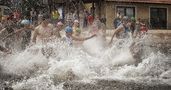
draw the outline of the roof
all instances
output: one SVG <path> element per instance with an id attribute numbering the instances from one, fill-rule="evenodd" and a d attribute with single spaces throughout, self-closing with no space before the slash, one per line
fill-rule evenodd
<path id="1" fill-rule="evenodd" d="M 83 1 L 85 3 L 98 2 L 103 0 L 55 0 L 56 3 L 63 3 L 73 1 Z"/>
<path id="2" fill-rule="evenodd" d="M 147 3 L 160 4 L 171 4 L 171 0 L 105 0 L 108 1 L 112 1 L 119 2 L 123 2 L 136 3 Z"/>

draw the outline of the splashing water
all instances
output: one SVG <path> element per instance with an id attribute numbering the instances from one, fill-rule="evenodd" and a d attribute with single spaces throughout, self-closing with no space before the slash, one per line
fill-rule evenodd
<path id="1" fill-rule="evenodd" d="M 141 56 L 144 56 L 142 62 L 135 66 L 134 63 L 136 62 L 131 53 L 130 52 L 129 48 L 133 40 L 129 39 L 123 40 L 119 40 L 113 43 L 112 47 L 107 47 L 109 48 L 104 47 L 103 42 L 98 39 L 100 38 L 94 38 L 84 42 L 83 47 L 75 48 L 77 47 L 69 47 L 66 43 L 56 40 L 45 45 L 37 45 L 27 48 L 24 52 L 16 53 L 13 55 L 2 57 L 0 62 L 1 62 L 2 71 L 6 73 L 15 75 L 23 77 L 20 81 L 12 82 L 14 90 L 21 90 L 25 89 L 34 90 L 62 90 L 63 83 L 67 81 L 88 81 L 94 79 L 99 79 L 101 78 L 106 79 L 121 80 L 126 81 L 133 80 L 137 82 L 141 82 L 154 83 L 162 83 L 171 84 L 170 74 L 169 74 L 171 70 L 169 70 L 170 66 L 167 62 L 168 62 L 169 58 L 160 52 L 156 53 L 152 51 L 147 53 Z M 42 49 L 43 47 L 46 51 L 45 55 L 42 54 Z M 47 58 L 46 57 L 49 52 L 51 57 Z M 167 77 L 167 79 L 163 79 L 163 77 Z"/>

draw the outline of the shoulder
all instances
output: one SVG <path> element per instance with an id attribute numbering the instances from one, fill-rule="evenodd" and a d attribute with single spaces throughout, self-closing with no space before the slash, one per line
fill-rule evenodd
<path id="1" fill-rule="evenodd" d="M 53 24 L 49 24 L 48 25 L 50 28 L 54 28 L 54 25 Z"/>
<path id="2" fill-rule="evenodd" d="M 41 25 L 37 25 L 39 26 L 35 27 L 34 31 L 38 32 L 41 28 Z"/>
<path id="3" fill-rule="evenodd" d="M 39 29 L 41 26 L 39 24 L 36 28 L 35 26 L 35 30 Z"/>

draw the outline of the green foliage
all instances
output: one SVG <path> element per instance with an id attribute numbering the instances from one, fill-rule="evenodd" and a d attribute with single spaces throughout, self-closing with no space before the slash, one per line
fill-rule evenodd
<path id="1" fill-rule="evenodd" d="M 37 5 L 38 0 L 23 0 L 23 5 L 21 5 L 25 8 L 35 8 L 39 5 Z"/>
<path id="2" fill-rule="evenodd" d="M 36 4 L 40 1 L 38 0 L 23 0 L 21 5 L 22 11 L 22 12 L 25 16 L 28 12 L 27 10 L 31 9 L 32 8 L 37 8 L 38 6 L 38 4 Z"/>

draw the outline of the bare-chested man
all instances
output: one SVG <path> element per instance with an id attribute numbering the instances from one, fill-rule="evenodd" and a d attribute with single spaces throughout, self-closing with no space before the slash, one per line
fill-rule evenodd
<path id="1" fill-rule="evenodd" d="M 33 34 L 32 41 L 34 43 L 40 42 L 43 43 L 47 43 L 52 35 L 53 35 L 53 28 L 54 28 L 52 24 L 49 23 L 48 18 L 49 17 L 44 16 L 43 19 L 42 23 L 38 26 L 37 26 L 33 32 L 32 36 Z"/>
<path id="2" fill-rule="evenodd" d="M 36 43 L 37 44 L 38 43 L 42 45 L 43 45 L 42 50 L 41 48 L 42 54 L 46 56 L 46 58 L 50 58 L 48 57 L 52 56 L 53 50 L 53 48 L 49 46 L 48 47 L 48 43 L 52 40 L 53 32 L 53 30 L 54 28 L 52 24 L 50 24 L 48 20 L 50 18 L 47 16 L 43 16 L 43 20 L 39 26 L 37 26 L 33 32 L 32 41 L 31 39 L 32 43 Z"/>

